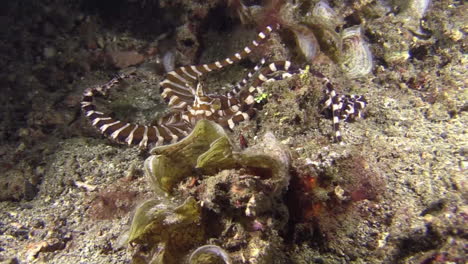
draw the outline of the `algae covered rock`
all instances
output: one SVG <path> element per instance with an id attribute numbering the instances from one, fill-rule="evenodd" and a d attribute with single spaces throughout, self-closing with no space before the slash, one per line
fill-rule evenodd
<path id="1" fill-rule="evenodd" d="M 276 182 L 280 184 L 273 189 L 280 190 L 288 185 L 289 179 L 288 169 L 289 165 L 289 153 L 279 144 L 271 133 L 267 133 L 261 143 L 242 152 L 237 152 L 233 151 L 233 147 L 224 131 L 222 127 L 215 123 L 205 120 L 198 122 L 192 133 L 182 141 L 172 145 L 157 147 L 151 150 L 152 155 L 146 160 L 144 165 L 146 174 L 151 181 L 154 189 L 159 194 L 161 190 L 170 195 L 176 185 L 193 174 L 194 169 L 200 169 L 206 174 L 212 174 L 220 171 L 224 169 L 243 168 L 250 168 L 258 171 L 263 175 L 259 175 L 271 182 Z"/>
<path id="2" fill-rule="evenodd" d="M 206 120 L 200 120 L 197 124 L 191 134 L 181 141 L 177 143 L 153 148 L 150 152 L 152 155 L 146 160 L 144 165 L 146 174 L 151 181 L 155 191 L 158 192 L 163 191 L 169 194 L 173 187 L 192 172 L 197 162 L 198 157 L 209 149 L 211 144 L 219 138 L 223 138 L 227 139 L 226 135 L 222 127 L 216 124 Z"/>
<path id="3" fill-rule="evenodd" d="M 183 256 L 179 252 L 186 252 L 204 240 L 204 230 L 201 226 L 201 209 L 194 198 L 190 197 L 180 205 L 166 200 L 162 201 L 156 199 L 148 200 L 138 207 L 132 222 L 128 240 L 132 244 L 138 244 L 146 247 L 150 251 L 141 250 L 134 258 L 134 263 L 163 263 L 167 264 L 174 263 L 181 263 Z M 144 257 L 145 253 L 148 257 Z"/>
<path id="4" fill-rule="evenodd" d="M 290 160 L 289 152 L 279 143 L 271 133 L 267 133 L 260 143 L 243 151 L 238 151 L 230 142 L 222 127 L 210 121 L 203 120 L 198 122 L 191 134 L 180 142 L 172 145 L 157 147 L 151 150 L 152 155 L 145 162 L 145 172 L 156 194 L 155 198 L 146 201 L 137 209 L 130 229 L 128 241 L 133 245 L 137 245 L 133 259 L 134 263 L 200 263 L 200 259 L 213 259 L 214 263 L 222 262 L 227 263 L 235 262 L 243 258 L 259 259 L 257 263 L 268 263 L 262 260 L 263 255 L 269 258 L 283 254 L 281 239 L 277 234 L 286 224 L 289 217 L 287 209 L 282 201 L 282 196 L 287 189 L 290 178 L 289 172 Z M 250 247 L 236 246 L 239 242 Z M 232 233 L 233 225 L 236 231 Z"/>

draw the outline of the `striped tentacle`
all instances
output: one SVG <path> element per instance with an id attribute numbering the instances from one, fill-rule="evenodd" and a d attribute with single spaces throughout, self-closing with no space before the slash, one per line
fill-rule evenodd
<path id="1" fill-rule="evenodd" d="M 197 86 L 196 96 L 193 105 L 188 105 L 188 110 L 185 117 L 190 123 L 194 125 L 198 120 L 202 119 L 206 119 L 211 120 L 217 122 L 226 127 L 228 127 L 227 124 L 219 121 L 231 117 L 239 112 L 239 102 L 237 98 L 220 95 L 205 95 L 202 88 L 200 82 Z"/>
<path id="2" fill-rule="evenodd" d="M 345 95 L 337 94 L 332 84 L 328 78 L 321 73 L 310 68 L 309 69 L 309 73 L 322 80 L 325 91 L 326 98 L 324 101 L 324 108 L 331 109 L 333 125 L 334 137 L 336 142 L 342 142 L 342 138 L 340 130 L 340 121 L 346 122 L 353 121 L 362 117 L 362 113 L 367 104 L 367 102 L 364 96 L 354 95 Z M 282 80 L 305 70 L 291 66 L 290 61 L 280 61 L 276 62 L 270 63 L 267 68 L 263 69 L 258 76 L 242 99 L 243 103 L 242 111 L 244 111 L 255 104 L 255 95 L 263 92 L 261 87 L 263 83 L 276 80 Z M 284 72 L 280 75 L 270 76 L 279 71 Z"/>
<path id="3" fill-rule="evenodd" d="M 93 100 L 96 93 L 105 93 L 122 79 L 126 77 L 120 75 L 103 85 L 85 90 L 81 103 L 81 108 L 86 117 L 90 120 L 91 124 L 104 135 L 120 143 L 125 143 L 129 145 L 138 145 L 144 149 L 149 145 L 160 145 L 170 143 L 174 143 L 184 137 L 192 130 L 192 125 L 184 121 L 180 113 L 170 113 L 159 120 L 156 125 L 150 126 L 145 126 L 136 124 L 126 123 L 111 117 L 97 110 Z"/>
<path id="4" fill-rule="evenodd" d="M 330 109 L 333 125 L 334 134 L 335 141 L 341 143 L 342 141 L 342 136 L 340 130 L 340 122 L 342 121 L 346 122 L 353 121 L 359 118 L 362 118 L 362 111 L 367 106 L 367 102 L 364 96 L 354 95 L 345 95 L 337 94 L 330 82 L 326 84 L 325 92 L 324 109 Z"/>
<path id="5" fill-rule="evenodd" d="M 245 112 L 240 112 L 240 102 L 237 97 L 232 96 L 214 95 L 205 96 L 201 84 L 199 83 L 197 87 L 195 99 L 193 105 L 188 105 L 188 110 L 185 118 L 192 124 L 201 119 L 206 119 L 214 121 L 223 126 L 232 129 L 238 123 L 244 120 L 249 119 L 252 114 L 253 109 Z"/>
<path id="6" fill-rule="evenodd" d="M 293 74 L 297 73 L 299 69 L 292 69 L 290 61 L 279 61 L 270 63 L 267 67 L 262 68 L 249 87 L 244 87 L 237 95 L 237 102 L 231 106 L 229 114 L 223 115 L 217 122 L 228 128 L 233 129 L 238 124 L 243 121 L 249 120 L 254 117 L 256 113 L 255 106 L 255 98 L 256 94 L 262 91 L 261 87 L 263 83 L 271 81 L 279 80 L 290 77 Z M 280 71 L 284 71 L 281 75 L 273 76 L 271 75 Z"/>
<path id="7" fill-rule="evenodd" d="M 247 73 L 246 77 L 245 77 L 233 87 L 231 91 L 227 92 L 225 97 L 220 97 L 221 106 L 217 113 L 218 118 L 217 122 L 221 125 L 226 128 L 233 129 L 235 125 L 245 120 L 249 120 L 251 118 L 255 115 L 255 109 L 245 109 L 245 112 L 240 112 L 241 106 L 239 99 L 239 94 L 244 88 L 251 80 L 254 75 L 261 70 L 265 63 L 267 59 L 262 58 L 259 63 L 255 66 L 253 70 Z"/>
<path id="8" fill-rule="evenodd" d="M 191 105 L 193 103 L 193 99 L 195 95 L 195 90 L 192 85 L 196 83 L 200 76 L 209 72 L 216 71 L 238 62 L 246 57 L 256 48 L 266 40 L 273 30 L 279 28 L 279 25 L 275 26 L 268 26 L 258 34 L 255 40 L 253 40 L 251 44 L 246 46 L 241 52 L 238 52 L 222 60 L 207 64 L 187 66 L 180 67 L 175 70 L 168 73 L 166 79 L 161 82 L 162 96 L 171 108 L 182 111 L 186 109 L 187 105 Z"/>
<path id="9" fill-rule="evenodd" d="M 197 95 L 194 85 L 203 74 L 221 69 L 239 61 L 246 57 L 257 47 L 264 42 L 275 28 L 267 26 L 264 31 L 260 32 L 252 43 L 239 52 L 223 60 L 208 64 L 181 67 L 168 73 L 165 79 L 161 84 L 162 96 L 166 100 L 173 111 L 159 120 L 155 126 L 145 126 L 122 122 L 96 110 L 93 100 L 96 93 L 104 94 L 122 79 L 128 77 L 124 75 L 118 75 L 107 83 L 97 87 L 87 89 L 84 93 L 81 105 L 82 110 L 95 128 L 108 137 L 120 143 L 136 144 L 143 148 L 151 144 L 157 145 L 170 143 L 174 143 L 186 136 L 192 129 L 194 124 L 201 119 L 208 119 L 216 121 L 220 118 L 232 115 L 238 111 L 238 100 L 232 96 L 205 96 L 202 92 Z M 243 79 L 237 87 L 244 85 L 248 81 Z"/>
<path id="10" fill-rule="evenodd" d="M 151 144 L 158 145 L 174 143 L 188 135 L 198 120 L 205 119 L 214 121 L 227 128 L 232 129 L 240 122 L 251 119 L 256 113 L 256 95 L 263 93 L 262 85 L 266 82 L 286 79 L 305 70 L 292 66 L 290 61 L 279 61 L 273 62 L 264 67 L 265 59 L 261 60 L 259 64 L 241 81 L 230 91 L 225 95 L 205 94 L 199 79 L 203 74 L 221 69 L 243 59 L 255 48 L 265 41 L 275 28 L 269 26 L 259 33 L 254 41 L 240 52 L 222 60 L 213 63 L 194 66 L 184 66 L 168 73 L 166 78 L 161 82 L 162 97 L 167 101 L 172 111 L 158 120 L 156 124 L 151 126 L 144 126 L 122 122 L 96 110 L 93 100 L 94 96 L 98 93 L 104 94 L 127 75 L 123 74 L 117 76 L 104 85 L 87 89 L 84 93 L 81 108 L 91 122 L 101 133 L 114 140 L 121 143 L 134 144 L 145 147 Z M 312 75 L 322 80 L 325 88 L 324 110 L 331 112 L 336 142 L 342 142 L 339 121 L 351 121 L 361 117 L 367 102 L 363 96 L 353 95 L 341 95 L 336 93 L 330 81 L 324 75 L 319 72 L 309 69 Z"/>
<path id="11" fill-rule="evenodd" d="M 270 63 L 267 67 L 263 68 L 251 84 L 248 89 L 244 89 L 240 94 L 240 99 L 242 103 L 243 108 L 249 107 L 255 105 L 255 96 L 259 93 L 263 92 L 262 86 L 265 82 L 269 82 L 278 80 L 282 80 L 300 72 L 300 69 L 292 66 L 291 61 L 278 61 Z M 273 75 L 278 72 L 282 72 L 283 74 Z"/>
<path id="12" fill-rule="evenodd" d="M 263 92 L 262 85 L 267 82 L 281 80 L 288 78 L 305 70 L 292 66 L 290 61 L 277 61 L 271 63 L 260 71 L 248 89 L 243 89 L 239 94 L 239 98 L 238 111 L 217 122 L 226 125 L 231 129 L 240 122 L 251 119 L 255 115 L 256 95 Z M 334 137 L 337 142 L 342 142 L 342 138 L 340 130 L 340 121 L 349 122 L 362 117 L 362 110 L 366 107 L 367 103 L 366 99 L 362 96 L 356 95 L 341 95 L 336 93 L 332 84 L 328 78 L 319 72 L 309 68 L 309 73 L 316 77 L 321 79 L 325 88 L 326 100 L 324 100 L 324 108 L 331 109 L 333 123 Z M 282 74 L 275 74 L 280 71 Z"/>
<path id="13" fill-rule="evenodd" d="M 358 95 L 343 95 L 341 100 L 343 101 L 342 113 L 341 114 L 340 118 L 344 121 L 353 121 L 357 119 L 363 118 L 362 114 L 363 110 L 367 105 L 367 101 L 364 96 Z"/>
<path id="14" fill-rule="evenodd" d="M 321 79 L 325 88 L 326 99 L 324 101 L 324 108 L 331 108 L 334 136 L 336 142 L 342 142 L 342 138 L 340 130 L 340 122 L 342 121 L 346 122 L 353 121 L 362 117 L 362 113 L 367 104 L 367 102 L 364 96 L 354 95 L 345 95 L 337 94 L 332 84 L 328 78 L 321 73 L 310 68 L 309 69 L 309 73 L 316 77 Z M 255 113 L 254 107 L 256 103 L 255 98 L 256 94 L 263 92 L 262 87 L 263 83 L 273 81 L 282 80 L 305 70 L 290 65 L 292 63 L 288 61 L 278 61 L 271 63 L 261 71 L 248 89 L 244 89 L 240 95 L 241 106 L 240 110 L 240 114 L 236 115 L 230 120 L 229 119 L 230 124 L 236 124 L 252 117 Z M 281 74 L 275 75 L 276 72 L 282 72 Z M 248 116 L 244 115 L 248 112 Z"/>
<path id="15" fill-rule="evenodd" d="M 250 120 L 251 118 L 255 116 L 256 112 L 257 111 L 253 108 L 248 108 L 241 111 L 239 106 L 235 107 L 240 110 L 238 110 L 229 115 L 224 116 L 217 120 L 217 124 L 218 123 L 224 127 L 232 130 L 235 126 L 241 122 Z"/>
<path id="16" fill-rule="evenodd" d="M 226 96 L 230 98 L 238 96 L 239 92 L 249 83 L 254 75 L 262 69 L 266 61 L 266 58 L 262 58 L 258 64 L 254 67 L 252 71 L 248 72 L 246 76 L 240 82 L 236 83 L 232 89 L 226 93 Z"/>

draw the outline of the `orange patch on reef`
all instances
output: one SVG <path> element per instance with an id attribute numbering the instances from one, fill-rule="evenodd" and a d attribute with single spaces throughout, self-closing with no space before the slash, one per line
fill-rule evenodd
<path id="1" fill-rule="evenodd" d="M 312 204 L 308 206 L 304 212 L 304 219 L 308 220 L 314 218 L 312 217 L 316 217 L 322 212 L 323 206 L 321 203 L 315 202 L 317 203 L 312 203 Z"/>
<path id="2" fill-rule="evenodd" d="M 310 191 L 318 186 L 318 179 L 315 177 L 306 177 L 302 180 L 303 184 L 303 187 L 305 191 Z"/>

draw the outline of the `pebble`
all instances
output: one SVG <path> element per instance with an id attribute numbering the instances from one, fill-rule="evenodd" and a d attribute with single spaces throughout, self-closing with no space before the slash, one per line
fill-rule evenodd
<path id="1" fill-rule="evenodd" d="M 102 36 L 98 36 L 97 39 L 97 43 L 98 47 L 102 49 L 103 48 L 105 47 L 105 41 L 103 37 Z"/>
<path id="2" fill-rule="evenodd" d="M 56 54 L 56 49 L 52 47 L 45 47 L 43 51 L 43 55 L 46 59 L 53 58 Z"/>
<path id="3" fill-rule="evenodd" d="M 145 57 L 141 54 L 135 51 L 113 51 L 108 54 L 109 55 L 114 66 L 121 69 L 124 68 L 142 63 L 144 61 Z"/>
<path id="4" fill-rule="evenodd" d="M 468 161 L 461 161 L 460 164 L 460 168 L 463 172 L 464 171 L 468 169 Z"/>

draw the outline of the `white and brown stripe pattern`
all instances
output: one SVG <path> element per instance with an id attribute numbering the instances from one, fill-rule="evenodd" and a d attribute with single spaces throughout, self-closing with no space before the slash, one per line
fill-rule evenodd
<path id="1" fill-rule="evenodd" d="M 331 118 L 333 123 L 334 137 L 336 142 L 342 142 L 342 136 L 340 130 L 340 121 L 348 122 L 353 121 L 357 119 L 362 118 L 362 113 L 367 104 L 367 102 L 364 96 L 354 95 L 341 95 L 336 93 L 332 86 L 330 82 L 327 82 L 325 89 L 324 110 L 329 110 Z"/>
<path id="2" fill-rule="evenodd" d="M 226 93 L 226 96 L 230 97 L 234 97 L 238 95 L 238 94 L 244 87 L 246 85 L 250 82 L 252 77 L 263 67 L 266 61 L 265 57 L 264 59 L 263 57 L 258 64 L 254 67 L 252 71 L 248 72 L 245 78 L 243 78 L 240 82 L 236 83 L 232 89 Z M 222 89 L 227 89 L 223 87 Z"/>
<path id="3" fill-rule="evenodd" d="M 264 31 L 260 32 L 255 40 L 241 51 L 223 60 L 208 64 L 181 67 L 168 73 L 165 79 L 161 83 L 162 96 L 167 102 L 172 111 L 158 120 L 155 125 L 147 126 L 128 123 L 115 119 L 96 110 L 93 100 L 96 93 L 104 94 L 121 80 L 130 75 L 121 74 L 115 77 L 105 84 L 97 87 L 87 89 L 84 93 L 81 105 L 81 109 L 91 122 L 93 126 L 106 136 L 120 143 L 125 143 L 129 145 L 138 145 L 143 148 L 153 145 L 158 145 L 175 143 L 189 134 L 198 120 L 205 119 L 214 121 L 227 128 L 232 129 L 240 122 L 251 119 L 255 115 L 257 103 L 254 98 L 261 92 L 263 83 L 287 78 L 294 74 L 299 73 L 303 70 L 292 66 L 290 61 L 279 61 L 271 63 L 264 67 L 265 61 L 264 59 L 240 82 L 230 91 L 225 95 L 205 94 L 199 79 L 203 74 L 220 69 L 237 62 L 246 57 L 254 49 L 264 42 L 275 28 L 268 26 Z M 341 135 L 339 129 L 339 122 L 353 120 L 361 116 L 363 108 L 368 104 L 362 96 L 337 95 L 328 79 L 320 73 L 310 70 L 313 75 L 324 80 L 326 98 L 324 102 L 324 108 L 331 109 L 336 141 L 341 141 Z"/>
<path id="4" fill-rule="evenodd" d="M 128 123 L 112 118 L 101 112 L 95 110 L 95 106 L 93 103 L 94 92 L 97 90 L 90 89 L 85 92 L 81 104 L 81 108 L 94 127 L 107 137 L 117 142 L 132 145 L 139 145 L 140 147 L 145 148 L 150 144 L 160 145 L 165 144 L 174 143 L 186 136 L 191 130 L 193 128 L 182 119 L 181 113 L 173 113 L 162 118 L 158 121 L 156 125 L 150 126 L 146 126 Z"/>
<path id="5" fill-rule="evenodd" d="M 84 92 L 81 104 L 81 109 L 94 126 L 104 135 L 120 143 L 125 143 L 129 145 L 138 145 L 143 148 L 152 145 L 158 145 L 174 143 L 188 135 L 197 121 L 201 119 L 207 119 L 215 121 L 219 121 L 227 127 L 233 128 L 233 119 L 237 123 L 240 118 L 244 119 L 249 115 L 239 112 L 240 104 L 234 93 L 229 93 L 225 96 L 217 95 L 205 95 L 200 84 L 194 87 L 203 74 L 221 69 L 227 66 L 238 62 L 247 56 L 257 47 L 264 42 L 275 28 L 267 26 L 264 31 L 260 32 L 255 40 L 241 51 L 223 60 L 208 64 L 181 67 L 168 73 L 165 80 L 161 82 L 162 96 L 166 100 L 173 111 L 160 119 L 155 126 L 147 126 L 128 123 L 115 119 L 96 110 L 93 100 L 96 93 L 104 94 L 121 80 L 129 76 L 120 74 L 103 85 L 88 89 Z M 248 82 L 244 78 L 235 89 L 239 89 Z M 259 70 L 261 66 L 257 66 L 254 71 Z M 247 78 L 251 77 L 253 73 L 249 73 Z"/>
<path id="6" fill-rule="evenodd" d="M 362 117 L 362 113 L 367 104 L 367 102 L 364 96 L 354 95 L 345 95 L 337 94 L 328 78 L 313 69 L 309 69 L 309 73 L 318 78 L 322 79 L 325 87 L 325 99 L 323 100 L 324 110 L 330 110 L 333 124 L 334 136 L 336 142 L 342 142 L 342 138 L 339 125 L 341 121 L 346 122 L 350 122 Z M 261 93 L 263 83 L 273 81 L 282 80 L 296 74 L 301 73 L 302 69 L 292 66 L 291 62 L 287 61 L 279 61 L 271 63 L 266 67 L 261 70 L 248 89 L 242 90 L 239 95 L 239 99 L 241 103 L 240 113 L 227 120 L 230 128 L 242 121 L 250 119 L 255 113 L 255 108 L 256 104 L 255 98 L 256 94 Z M 274 75 L 278 71 L 284 72 L 282 74 Z"/>
<path id="7" fill-rule="evenodd" d="M 187 105 L 193 104 L 193 99 L 195 95 L 195 90 L 191 84 L 196 83 L 201 76 L 206 73 L 219 70 L 225 67 L 236 63 L 245 58 L 255 49 L 267 39 L 273 30 L 277 29 L 279 25 L 275 26 L 268 26 L 261 32 L 257 36 L 255 40 L 241 51 L 234 54 L 222 60 L 213 63 L 200 65 L 184 66 L 168 73 L 166 79 L 161 82 L 162 96 L 168 103 L 170 107 L 181 110 L 185 109 Z"/>

